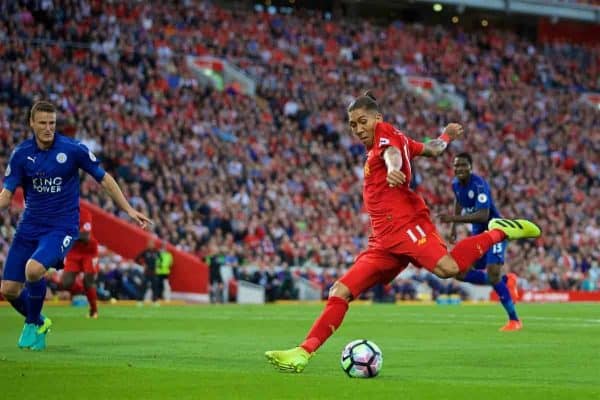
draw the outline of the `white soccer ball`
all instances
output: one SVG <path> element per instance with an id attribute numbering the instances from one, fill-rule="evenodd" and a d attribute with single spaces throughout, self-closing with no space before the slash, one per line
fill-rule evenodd
<path id="1" fill-rule="evenodd" d="M 355 378 L 371 378 L 377 376 L 382 368 L 383 358 L 380 348 L 374 342 L 364 339 L 355 340 L 346 345 L 341 356 L 341 366 L 348 376 Z"/>

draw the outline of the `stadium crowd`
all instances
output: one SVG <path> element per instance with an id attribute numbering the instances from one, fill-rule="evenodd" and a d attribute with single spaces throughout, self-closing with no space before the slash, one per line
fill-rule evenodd
<path id="1" fill-rule="evenodd" d="M 511 243 L 506 266 L 519 275 L 522 288 L 598 288 L 600 251 L 600 111 L 579 100 L 583 92 L 600 90 L 600 49 L 562 43 L 540 45 L 511 33 L 489 29 L 474 33 L 393 21 L 385 25 L 335 18 L 329 21 L 316 11 L 298 11 L 290 16 L 237 8 L 234 12 L 206 2 L 183 1 L 158 3 L 45 0 L 28 8 L 29 1 L 2 2 L 0 17 L 0 165 L 7 165 L 9 149 L 29 135 L 28 110 L 34 100 L 45 97 L 60 106 L 59 131 L 78 137 L 94 151 L 127 192 L 133 205 L 154 218 L 156 235 L 204 258 L 210 240 L 240 272 L 248 266 L 269 270 L 276 266 L 317 266 L 338 271 L 351 265 L 355 256 L 367 243 L 370 221 L 362 208 L 361 189 L 363 147 L 347 133 L 344 109 L 352 98 L 369 88 L 378 96 L 386 118 L 418 141 L 437 136 L 446 122 L 459 121 L 465 125 L 467 134 L 439 160 L 416 160 L 414 186 L 424 197 L 435 214 L 452 210 L 452 154 L 467 150 L 475 156 L 474 171 L 490 180 L 497 204 L 503 216 L 531 218 L 539 223 L 545 234 L 534 243 Z M 200 85 L 186 66 L 186 54 L 219 56 L 245 70 L 258 83 L 258 97 L 245 96 L 233 87 L 221 92 Z M 433 103 L 403 87 L 402 78 L 409 75 L 433 77 L 466 100 L 463 113 L 445 103 Z M 0 261 L 4 258 L 18 215 L 17 209 L 0 215 Z M 117 207 L 99 191 L 91 190 L 92 178 L 82 181 L 82 196 L 117 214 Z M 326 286 L 329 273 L 310 277 Z M 438 224 L 442 234 L 447 235 L 450 227 Z"/>

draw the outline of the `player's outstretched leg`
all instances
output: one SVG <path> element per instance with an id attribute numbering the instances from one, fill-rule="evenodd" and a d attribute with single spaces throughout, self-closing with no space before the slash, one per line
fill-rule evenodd
<path id="1" fill-rule="evenodd" d="M 266 357 L 270 363 L 280 370 L 286 372 L 299 373 L 303 371 L 307 365 L 309 360 L 313 355 L 301 347 L 296 347 L 291 349 L 278 351 L 277 350 L 264 352 Z"/>
<path id="2" fill-rule="evenodd" d="M 541 234 L 541 230 L 537 225 L 530 221 L 523 219 L 510 219 L 494 218 L 489 221 L 488 226 L 489 230 L 497 229 L 500 230 L 506 234 L 507 239 L 512 240 L 530 238 L 538 238 Z"/>
<path id="3" fill-rule="evenodd" d="M 348 295 L 343 297 L 339 297 L 335 295 L 330 295 L 326 306 L 319 318 L 314 323 L 307 335 L 303 343 L 298 347 L 286 350 L 265 351 L 265 355 L 269 362 L 281 371 L 299 373 L 304 370 L 313 354 L 335 331 L 341 324 L 348 308 L 348 301 L 345 297 L 350 297 L 350 293 L 347 288 L 337 281 L 332 289 L 331 293 L 343 292 Z"/>

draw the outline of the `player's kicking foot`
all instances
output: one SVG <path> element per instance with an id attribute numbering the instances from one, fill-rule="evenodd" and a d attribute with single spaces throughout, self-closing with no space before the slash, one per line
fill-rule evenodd
<path id="1" fill-rule="evenodd" d="M 498 330 L 501 331 L 505 331 L 503 332 L 512 331 L 517 331 L 522 329 L 522 322 L 519 320 L 509 320 L 507 324 Z"/>
<path id="2" fill-rule="evenodd" d="M 507 279 L 506 285 L 509 291 L 509 293 L 514 304 L 516 304 L 519 298 L 518 290 L 517 285 L 517 275 L 514 273 L 509 273 L 506 275 Z"/>
<path id="3" fill-rule="evenodd" d="M 524 219 L 512 219 L 493 218 L 488 224 L 488 230 L 498 229 L 504 232 L 509 240 L 523 239 L 528 238 L 538 238 L 541 234 L 541 229 L 534 223 Z"/>
<path id="4" fill-rule="evenodd" d="M 280 351 L 268 351 L 264 353 L 269 362 L 275 366 L 278 369 L 285 372 L 299 373 L 303 371 L 312 355 L 301 347 L 296 347 L 292 349 Z"/>

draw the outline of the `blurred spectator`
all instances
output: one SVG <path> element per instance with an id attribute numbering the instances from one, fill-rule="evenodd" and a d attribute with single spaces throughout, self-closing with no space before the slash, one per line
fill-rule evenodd
<path id="1" fill-rule="evenodd" d="M 162 241 L 162 245 L 159 254 L 159 258 L 157 264 L 156 272 L 157 280 L 157 294 L 159 298 L 167 300 L 169 299 L 165 296 L 167 287 L 169 285 L 168 281 L 170 274 L 171 268 L 173 264 L 173 254 L 167 250 L 167 241 Z"/>
<path id="2" fill-rule="evenodd" d="M 359 25 L 342 17 L 327 22 L 317 11 L 299 10 L 292 15 L 269 14 L 242 8 L 228 10 L 207 2 L 167 2 L 160 4 L 71 1 L 55 2 L 52 14 L 20 7 L 18 2 L 5 2 L 0 18 L 0 163 L 6 166 L 9 149 L 29 134 L 26 111 L 34 100 L 46 97 L 61 107 L 59 129 L 84 141 L 102 158 L 103 164 L 122 184 L 135 207 L 153 216 L 156 234 L 185 251 L 198 254 L 211 241 L 236 267 L 258 267 L 251 279 L 266 285 L 270 299 L 291 292 L 277 290 L 276 266 L 319 266 L 325 270 L 315 279 L 326 290 L 366 245 L 370 223 L 362 209 L 361 186 L 364 148 L 347 133 L 344 110 L 350 99 L 368 88 L 375 90 L 388 119 L 417 140 L 435 136 L 448 121 L 460 121 L 467 127 L 465 140 L 454 144 L 444 159 L 415 161 L 415 189 L 424 196 L 434 214 L 451 209 L 451 155 L 461 150 L 479 154 L 477 168 L 492 184 L 501 214 L 511 217 L 520 216 L 537 220 L 545 233 L 536 243 L 512 243 L 508 249 L 507 267 L 518 274 L 523 288 L 573 288 L 583 285 L 600 256 L 600 116 L 597 109 L 581 101 L 581 92 L 600 90 L 600 49 L 565 43 L 539 45 L 517 34 L 490 29 L 474 33 L 460 29 L 393 22 L 378 26 L 364 19 Z M 220 56 L 247 72 L 258 84 L 258 98 L 247 97 L 235 91 L 216 92 L 199 84 L 184 62 L 187 54 Z M 455 111 L 444 102 L 434 103 L 403 88 L 402 78 L 412 75 L 432 77 L 465 100 L 465 112 Z M 131 294 L 138 286 L 139 268 L 127 267 L 121 272 L 107 271 L 105 284 L 119 285 Z M 108 197 L 89 189 L 96 184 L 87 179 L 82 182 L 81 194 L 111 211 L 118 212 Z M 0 214 L 2 237 L 16 225 L 18 210 Z"/>
<path id="3" fill-rule="evenodd" d="M 147 246 L 135 259 L 136 262 L 144 267 L 143 277 L 143 281 L 140 288 L 138 289 L 138 301 L 141 302 L 144 300 L 147 289 L 151 289 L 152 293 L 152 300 L 156 305 L 162 291 L 160 289 L 159 278 L 157 274 L 157 269 L 160 259 L 160 253 L 157 248 L 155 239 L 151 238 L 148 242 Z M 133 293 L 133 287 L 138 285 L 136 279 L 137 277 L 134 269 L 127 270 L 128 282 L 130 286 L 129 290 Z"/>

